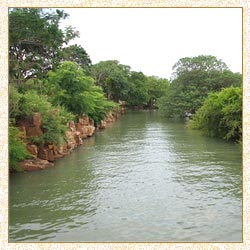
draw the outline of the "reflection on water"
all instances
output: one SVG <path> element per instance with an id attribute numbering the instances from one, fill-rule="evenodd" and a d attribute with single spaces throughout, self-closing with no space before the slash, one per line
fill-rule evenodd
<path id="1" fill-rule="evenodd" d="M 202 136 L 200 132 L 188 129 L 183 122 L 176 122 L 162 118 L 154 110 L 128 113 L 109 128 L 84 141 L 84 145 L 78 148 L 69 156 L 56 162 L 56 167 L 39 172 L 20 174 L 12 174 L 10 180 L 10 241 L 63 241 L 126 241 L 139 242 L 162 241 L 167 242 L 176 241 L 242 241 L 242 164 L 240 148 L 233 144 Z"/>

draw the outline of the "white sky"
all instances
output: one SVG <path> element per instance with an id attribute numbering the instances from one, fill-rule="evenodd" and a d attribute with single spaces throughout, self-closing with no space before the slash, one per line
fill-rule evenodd
<path id="1" fill-rule="evenodd" d="M 131 66 L 132 70 L 141 71 L 147 75 L 153 75 L 161 77 L 170 78 L 172 71 L 172 66 L 181 58 L 202 55 L 213 55 L 225 62 L 232 71 L 241 73 L 242 61 L 242 13 L 240 8 L 145 8 L 68 8 L 63 10 L 71 16 L 62 24 L 74 26 L 80 33 L 80 38 L 74 40 L 71 44 L 78 44 L 82 46 L 90 56 L 93 64 L 107 60 L 118 60 L 120 63 Z"/>

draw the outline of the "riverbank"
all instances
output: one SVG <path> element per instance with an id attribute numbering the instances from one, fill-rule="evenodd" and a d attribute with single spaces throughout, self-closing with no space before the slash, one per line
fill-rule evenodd
<path id="1" fill-rule="evenodd" d="M 67 124 L 67 130 L 65 133 L 65 142 L 60 147 L 54 144 L 46 145 L 38 145 L 30 141 L 29 138 L 38 136 L 42 135 L 42 117 L 40 113 L 34 113 L 31 120 L 23 120 L 19 122 L 18 127 L 22 131 L 23 137 L 22 139 L 26 142 L 26 148 L 30 154 L 30 158 L 24 160 L 20 162 L 21 171 L 31 171 L 42 170 L 54 166 L 54 161 L 59 158 L 66 156 L 71 153 L 74 149 L 82 144 L 84 139 L 92 136 L 99 130 L 105 129 L 108 124 L 114 122 L 118 119 L 124 114 L 125 110 L 122 106 L 119 111 L 109 112 L 105 118 L 98 126 L 94 126 L 94 120 L 90 119 L 87 115 L 83 115 L 79 117 L 77 122 L 71 121 Z"/>

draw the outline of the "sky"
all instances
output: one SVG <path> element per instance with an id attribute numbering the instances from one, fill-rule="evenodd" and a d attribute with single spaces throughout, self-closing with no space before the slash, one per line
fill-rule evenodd
<path id="1" fill-rule="evenodd" d="M 80 37 L 71 42 L 71 44 L 79 44 L 85 49 L 94 64 L 100 61 L 111 60 L 117 60 L 122 64 L 129 65 L 133 71 L 140 71 L 148 76 L 152 75 L 164 78 L 170 78 L 172 73 L 172 67 L 178 60 L 184 57 L 194 57 L 200 55 L 213 55 L 225 62 L 231 71 L 241 73 L 242 69 L 242 12 L 241 8 L 65 8 L 65 12 L 69 14 L 69 18 L 61 23 L 62 27 L 70 25 L 80 32 Z"/>

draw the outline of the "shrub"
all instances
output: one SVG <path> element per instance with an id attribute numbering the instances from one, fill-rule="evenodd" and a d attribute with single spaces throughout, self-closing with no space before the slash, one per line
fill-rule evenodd
<path id="1" fill-rule="evenodd" d="M 206 134 L 212 137 L 217 137 L 229 140 L 241 142 L 242 138 L 242 89 L 239 87 L 229 87 L 231 88 L 226 88 L 219 92 L 210 94 L 206 100 L 203 105 L 196 113 L 193 119 L 190 123 L 191 127 L 203 130 Z"/>
<path id="2" fill-rule="evenodd" d="M 28 151 L 27 151 L 24 143 L 20 137 L 21 136 L 21 132 L 17 128 L 13 126 L 9 126 L 9 169 L 12 171 L 20 171 L 22 170 L 18 163 L 28 157 L 29 155 Z"/>
<path id="3" fill-rule="evenodd" d="M 83 69 L 81 69 L 76 63 L 66 61 L 60 65 L 57 70 L 53 72 L 49 72 L 48 77 L 48 87 L 50 92 L 51 98 L 51 102 L 55 105 L 63 105 L 68 111 L 78 115 L 87 114 L 89 117 L 94 119 L 96 123 L 99 123 L 104 117 L 107 112 L 112 110 L 112 108 L 116 105 L 112 102 L 107 100 L 101 88 L 94 85 L 94 79 L 86 75 Z"/>
<path id="4" fill-rule="evenodd" d="M 67 111 L 63 108 L 59 106 L 55 107 L 48 101 L 48 97 L 44 95 L 38 95 L 36 91 L 32 90 L 26 92 L 22 97 L 20 103 L 22 111 L 22 115 L 28 117 L 32 116 L 36 112 L 41 113 L 42 119 L 42 126 L 43 134 L 40 136 L 31 138 L 34 143 L 39 144 L 44 144 L 46 145 L 55 143 L 53 144 L 59 145 L 63 143 L 65 136 L 65 132 L 67 128 L 66 126 L 67 122 L 73 119 L 74 115 Z"/>

